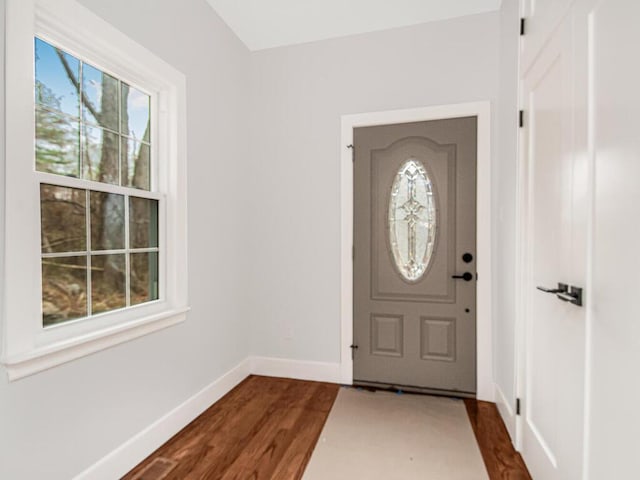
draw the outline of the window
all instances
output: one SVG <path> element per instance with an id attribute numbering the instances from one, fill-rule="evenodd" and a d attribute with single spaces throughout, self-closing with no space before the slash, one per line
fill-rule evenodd
<path id="1" fill-rule="evenodd" d="M 13 380 L 183 321 L 187 313 L 186 242 L 185 76 L 74 1 L 57 5 L 37 0 L 7 0 L 6 57 L 6 128 L 5 309 L 2 360 Z"/>
<path id="2" fill-rule="evenodd" d="M 147 195 L 152 189 L 151 96 L 115 77 L 36 37 L 35 42 L 35 165 L 36 171 L 54 174 L 40 184 L 40 220 L 42 255 L 42 314 L 45 327 L 159 299 L 159 283 L 158 200 Z M 54 185 L 57 175 L 76 179 L 74 187 Z M 130 189 L 125 193 L 113 193 L 107 185 L 117 185 Z"/>

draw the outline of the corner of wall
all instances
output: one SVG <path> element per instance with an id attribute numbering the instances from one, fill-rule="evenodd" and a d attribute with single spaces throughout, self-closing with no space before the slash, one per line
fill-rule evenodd
<path id="1" fill-rule="evenodd" d="M 240 383 L 251 374 L 251 361 L 247 358 L 236 366 L 157 420 L 104 457 L 96 463 L 75 477 L 75 480 L 89 480 L 121 478 L 136 466 L 140 461 L 148 456 Z"/>

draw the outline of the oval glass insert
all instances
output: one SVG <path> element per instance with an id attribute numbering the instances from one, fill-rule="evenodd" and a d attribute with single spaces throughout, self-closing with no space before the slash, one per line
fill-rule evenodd
<path id="1" fill-rule="evenodd" d="M 410 282 L 416 282 L 423 276 L 431 260 L 434 248 L 437 228 L 436 207 L 432 183 L 422 163 L 416 159 L 410 158 L 402 164 L 396 175 L 392 185 L 389 203 L 388 228 L 390 244 L 397 269 L 404 279 Z"/>

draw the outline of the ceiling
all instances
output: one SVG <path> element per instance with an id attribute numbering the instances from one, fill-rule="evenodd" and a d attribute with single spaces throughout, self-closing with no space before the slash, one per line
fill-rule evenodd
<path id="1" fill-rule="evenodd" d="M 246 45 L 251 50 L 257 50 L 320 40 L 404 26 L 497 10 L 500 8 L 501 0 L 207 0 L 227 24 Z"/>

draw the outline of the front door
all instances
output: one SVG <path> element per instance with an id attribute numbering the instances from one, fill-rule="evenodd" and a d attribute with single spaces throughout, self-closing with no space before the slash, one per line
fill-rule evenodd
<path id="1" fill-rule="evenodd" d="M 473 395 L 476 391 L 476 184 L 477 117 L 466 117 L 411 123 L 359 128 L 354 129 L 354 345 L 354 383 Z"/>

